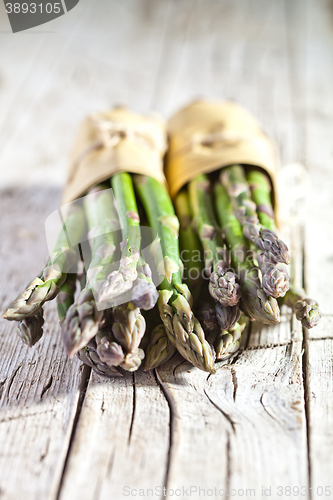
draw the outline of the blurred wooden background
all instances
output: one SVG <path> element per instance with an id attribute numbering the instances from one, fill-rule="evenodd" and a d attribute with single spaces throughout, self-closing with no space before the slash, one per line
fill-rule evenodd
<path id="1" fill-rule="evenodd" d="M 54 303 L 47 306 L 45 336 L 32 350 L 19 343 L 13 324 L 0 321 L 0 500 L 55 500 L 117 500 L 157 486 L 171 490 L 192 486 L 191 498 L 201 498 L 196 487 L 217 489 L 217 498 L 249 496 L 262 499 L 262 487 L 271 489 L 271 498 L 303 497 L 309 500 L 333 496 L 333 381 L 333 296 L 332 292 L 333 148 L 333 3 L 328 0 L 268 0 L 83 0 L 66 16 L 27 32 L 12 35 L 2 2 L 0 6 L 0 242 L 1 310 L 41 268 L 46 256 L 44 220 L 59 204 L 71 144 L 80 120 L 88 113 L 121 103 L 140 111 L 154 110 L 168 115 L 195 97 L 232 98 L 254 111 L 279 146 L 283 166 L 300 161 L 309 174 L 307 198 L 291 204 L 292 188 L 286 190 L 283 232 L 293 250 L 295 280 L 306 285 L 309 295 L 318 300 L 324 314 L 320 326 L 306 333 L 286 310 L 279 326 L 272 328 L 253 327 L 243 339 L 241 352 L 229 363 L 222 363 L 216 375 L 210 377 L 177 358 L 154 373 L 136 373 L 114 383 L 84 371 L 79 360 L 67 361 L 61 342 Z"/>

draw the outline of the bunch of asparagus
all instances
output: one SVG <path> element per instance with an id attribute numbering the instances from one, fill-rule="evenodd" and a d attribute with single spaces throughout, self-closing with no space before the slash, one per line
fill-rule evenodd
<path id="1" fill-rule="evenodd" d="M 145 371 L 156 368 L 178 352 L 195 366 L 210 373 L 215 372 L 215 359 L 225 360 L 238 350 L 242 331 L 249 319 L 275 325 L 281 319 L 277 298 L 293 308 L 297 317 L 307 329 L 315 326 L 320 318 L 318 303 L 307 298 L 305 292 L 290 287 L 286 265 L 290 259 L 287 247 L 276 235 L 269 180 L 263 172 L 235 165 L 223 169 L 218 178 L 201 175 L 188 184 L 178 195 L 175 201 L 177 216 L 165 187 L 152 177 L 122 173 L 112 176 L 109 183 L 99 184 L 87 193 L 81 205 L 73 203 L 63 219 L 63 226 L 49 261 L 43 270 L 9 306 L 3 315 L 5 319 L 17 321 L 19 337 L 29 346 L 36 344 L 43 335 L 43 311 L 44 303 L 57 297 L 59 319 L 64 347 L 69 357 L 77 356 L 99 374 L 111 377 L 137 370 L 144 360 Z M 157 234 L 149 250 L 150 260 L 143 257 L 140 219 Z M 70 241 L 82 242 L 89 241 L 89 251 L 71 247 Z M 152 273 L 152 261 L 157 269 Z"/>
<path id="2" fill-rule="evenodd" d="M 312 328 L 317 324 L 321 316 L 317 302 L 307 297 L 304 289 L 297 289 L 290 284 L 287 267 L 291 259 L 287 246 L 277 235 L 274 213 L 271 198 L 271 186 L 269 178 L 262 170 L 238 165 L 232 165 L 210 175 L 200 175 L 188 184 L 177 196 L 175 203 L 176 209 L 181 225 L 181 242 L 182 255 L 186 255 L 185 280 L 194 291 L 205 278 L 209 284 L 201 292 L 201 300 L 197 302 L 196 313 L 207 335 L 208 340 L 215 346 L 217 359 L 225 359 L 238 349 L 241 334 L 248 319 L 267 324 L 277 324 L 280 320 L 280 305 L 285 304 L 294 310 L 297 318 L 305 328 Z M 194 263 L 194 256 L 203 252 L 203 269 L 199 268 L 200 258 Z"/>
<path id="3" fill-rule="evenodd" d="M 80 359 L 99 373 L 109 376 L 122 375 L 124 370 L 136 371 L 145 357 L 145 370 L 151 369 L 166 361 L 178 351 L 198 368 L 214 373 L 215 350 L 205 339 L 204 331 L 193 313 L 191 292 L 182 279 L 178 237 L 179 224 L 166 188 L 153 178 L 120 172 L 112 177 L 109 185 L 101 184 L 90 190 L 84 198 L 82 207 L 74 203 L 64 218 L 62 229 L 48 263 L 42 271 L 9 306 L 3 315 L 5 319 L 18 321 L 18 334 L 27 345 L 33 346 L 43 335 L 43 310 L 45 302 L 57 297 L 59 318 L 64 346 L 70 358 L 77 354 Z M 153 281 L 151 267 L 145 260 L 141 251 L 141 229 L 138 202 L 141 208 L 142 216 L 157 233 L 157 237 L 150 247 L 150 252 L 160 276 L 158 291 Z M 89 240 L 90 260 L 84 259 L 84 267 L 78 257 L 82 252 L 71 247 L 70 241 L 82 241 Z M 156 304 L 161 319 L 157 322 L 154 313 L 147 314 Z M 151 327 L 147 334 L 145 314 Z"/>

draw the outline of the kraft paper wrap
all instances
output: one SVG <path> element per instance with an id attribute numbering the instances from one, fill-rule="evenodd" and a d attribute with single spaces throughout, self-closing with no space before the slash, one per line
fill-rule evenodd
<path id="1" fill-rule="evenodd" d="M 114 174 L 121 172 L 137 173 L 151 176 L 166 185 L 166 181 L 163 171 L 163 159 L 166 149 L 166 129 L 165 122 L 157 116 L 146 116 L 134 113 L 125 108 L 120 107 L 104 113 L 99 113 L 89 116 L 83 123 L 79 131 L 71 157 L 68 181 L 63 194 L 62 202 L 66 204 L 80 197 L 95 185 L 108 179 Z"/>
<path id="2" fill-rule="evenodd" d="M 242 164 L 260 167 L 268 173 L 272 184 L 272 200 L 276 215 L 277 209 L 276 172 L 278 160 L 277 151 L 275 145 L 263 131 L 260 125 L 253 115 L 241 106 L 231 101 L 220 102 L 198 100 L 182 109 L 171 118 L 168 124 L 168 130 L 170 143 L 167 160 L 166 175 L 169 186 L 170 193 L 173 198 L 186 183 L 192 180 L 198 175 L 211 172 L 225 166 L 236 164 Z"/>

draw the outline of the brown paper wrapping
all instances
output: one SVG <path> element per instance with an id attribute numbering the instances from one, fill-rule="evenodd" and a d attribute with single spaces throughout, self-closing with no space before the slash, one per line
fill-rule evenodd
<path id="1" fill-rule="evenodd" d="M 163 158 L 166 148 L 166 129 L 165 122 L 157 116 L 147 116 L 134 113 L 125 108 L 114 108 L 114 110 L 89 116 L 83 123 L 79 131 L 71 157 L 68 181 L 63 194 L 62 202 L 66 204 L 80 197 L 95 185 L 108 179 L 114 174 L 121 172 L 128 172 L 149 175 L 166 185 L 166 181 L 163 171 Z"/>
<path id="2" fill-rule="evenodd" d="M 272 184 L 272 199 L 276 214 L 277 208 L 276 171 L 278 161 L 277 150 L 274 144 L 263 131 L 260 125 L 253 115 L 241 106 L 231 101 L 220 102 L 198 100 L 182 109 L 171 118 L 168 125 L 169 141 L 170 139 L 166 170 L 166 175 L 171 196 L 174 197 L 183 186 L 198 175 L 211 172 L 222 167 L 234 164 L 242 164 L 260 167 L 268 173 Z"/>

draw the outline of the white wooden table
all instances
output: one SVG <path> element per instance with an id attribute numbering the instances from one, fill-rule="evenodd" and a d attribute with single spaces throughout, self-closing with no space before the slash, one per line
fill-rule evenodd
<path id="1" fill-rule="evenodd" d="M 221 365 L 215 376 L 209 376 L 177 358 L 153 373 L 136 372 L 115 383 L 94 375 L 77 360 L 68 361 L 62 346 L 54 303 L 46 306 L 46 327 L 43 339 L 31 350 L 20 343 L 12 323 L 0 321 L 0 500 L 115 500 L 140 496 L 140 487 L 147 498 L 165 498 L 163 491 L 148 492 L 147 488 L 167 488 L 170 496 L 199 499 L 213 491 L 212 498 L 265 498 L 271 490 L 271 498 L 333 498 L 333 303 L 332 299 L 333 251 L 332 244 L 333 194 L 333 4 L 330 0 L 100 0 L 96 2 L 82 0 L 69 14 L 51 23 L 25 33 L 11 34 L 2 3 L 0 27 L 0 226 L 0 298 L 1 310 L 40 269 L 46 256 L 44 220 L 59 204 L 70 148 L 78 123 L 87 113 L 121 103 L 139 110 L 154 109 L 168 116 L 181 105 L 198 96 L 235 99 L 255 113 L 279 145 L 283 165 L 301 161 L 310 175 L 310 189 L 306 200 L 294 205 L 282 229 L 293 251 L 295 279 L 320 303 L 324 315 L 318 327 L 306 333 L 286 310 L 277 327 L 254 327 L 242 339 L 242 349 L 232 362 Z"/>

